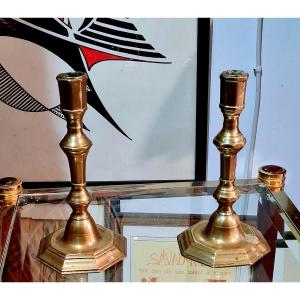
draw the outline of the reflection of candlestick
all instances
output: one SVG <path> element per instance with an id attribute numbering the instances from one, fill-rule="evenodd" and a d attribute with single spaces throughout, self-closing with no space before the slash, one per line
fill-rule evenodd
<path id="1" fill-rule="evenodd" d="M 218 201 L 219 205 L 218 209 L 212 214 L 208 222 L 201 221 L 179 235 L 178 240 L 180 249 L 183 256 L 214 267 L 233 266 L 253 264 L 271 250 L 259 231 L 251 226 L 241 222 L 235 213 L 232 208 L 233 203 L 239 198 L 240 193 L 235 184 L 236 154 L 243 148 L 245 143 L 245 139 L 239 129 L 238 124 L 239 116 L 244 107 L 244 102 L 247 78 L 248 74 L 242 71 L 225 71 L 220 76 L 221 81 L 220 102 L 220 107 L 224 117 L 223 128 L 214 139 L 214 143 L 220 152 L 221 166 L 220 182 L 214 193 L 214 198 Z"/>
<path id="2" fill-rule="evenodd" d="M 86 84 L 87 78 L 86 74 L 79 72 L 61 74 L 57 76 L 61 102 L 61 109 L 67 120 L 67 125 L 68 131 L 60 145 L 68 158 L 71 174 L 72 187 L 67 199 L 73 211 L 66 225 L 65 230 L 61 229 L 49 235 L 41 241 L 39 253 L 39 257 L 43 262 L 57 271 L 64 274 L 73 273 L 95 272 L 103 271 L 121 260 L 125 257 L 126 241 L 124 237 L 108 229 L 96 224 L 90 215 L 87 211 L 87 207 L 92 199 L 86 188 L 85 173 L 86 158 L 89 150 L 92 144 L 82 130 L 83 126 L 82 119 L 84 114 L 87 109 L 87 103 Z"/>

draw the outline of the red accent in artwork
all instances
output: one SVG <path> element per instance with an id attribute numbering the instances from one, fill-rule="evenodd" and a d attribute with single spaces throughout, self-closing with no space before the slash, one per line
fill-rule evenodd
<path id="1" fill-rule="evenodd" d="M 93 65 L 99 62 L 107 60 L 128 60 L 128 59 L 123 57 L 110 54 L 89 48 L 88 47 L 80 46 L 80 48 L 86 61 L 89 71 Z"/>

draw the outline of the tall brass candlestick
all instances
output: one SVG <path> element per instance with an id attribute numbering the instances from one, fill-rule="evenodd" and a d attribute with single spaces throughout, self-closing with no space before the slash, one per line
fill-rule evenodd
<path id="1" fill-rule="evenodd" d="M 126 239 L 122 236 L 100 225 L 96 225 L 93 219 L 87 211 L 88 206 L 92 199 L 86 188 L 85 168 L 87 155 L 92 143 L 84 133 L 82 119 L 84 114 L 87 109 L 86 74 L 81 72 L 74 72 L 61 74 L 57 76 L 61 103 L 61 109 L 67 120 L 67 124 L 68 132 L 62 140 L 60 146 L 67 156 L 70 168 L 72 187 L 67 199 L 73 211 L 67 223 L 65 228 L 60 229 L 46 237 L 41 241 L 39 252 L 39 257 L 41 261 L 50 267 L 63 274 L 94 272 L 98 272 L 103 271 L 123 259 L 126 254 Z"/>
<path id="2" fill-rule="evenodd" d="M 214 139 L 214 143 L 220 152 L 221 167 L 220 168 L 220 182 L 213 195 L 218 202 L 219 206 L 217 210 L 212 214 L 208 222 L 202 221 L 194 225 L 182 233 L 177 237 L 180 249 L 183 256 L 213 267 L 223 267 L 245 265 L 252 265 L 270 251 L 270 249 L 262 234 L 255 228 L 244 223 L 240 222 L 239 218 L 233 210 L 232 206 L 239 197 L 240 193 L 235 183 L 236 155 L 245 146 L 245 139 L 239 129 L 238 124 L 239 115 L 244 108 L 244 104 L 246 85 L 248 74 L 238 70 L 221 72 L 220 107 L 224 117 L 223 128 Z"/>

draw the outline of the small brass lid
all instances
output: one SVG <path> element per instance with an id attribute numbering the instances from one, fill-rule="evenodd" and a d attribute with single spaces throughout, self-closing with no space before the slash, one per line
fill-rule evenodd
<path id="1" fill-rule="evenodd" d="M 259 172 L 258 179 L 259 179 L 265 183 L 271 191 L 279 191 L 283 190 L 285 183 L 286 173 L 286 169 L 280 166 L 274 165 L 266 165 L 261 167 L 260 167 L 258 171 Z"/>
<path id="2" fill-rule="evenodd" d="M 18 178 L 10 177 L 0 178 L 0 205 L 15 205 L 19 194 L 23 192 L 22 185 L 22 181 Z"/>

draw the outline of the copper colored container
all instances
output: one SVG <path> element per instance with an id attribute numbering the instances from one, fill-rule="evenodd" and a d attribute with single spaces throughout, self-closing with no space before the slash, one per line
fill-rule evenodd
<path id="1" fill-rule="evenodd" d="M 275 165 L 266 165 L 259 168 L 259 173 L 258 178 L 266 184 L 270 190 L 275 192 L 280 191 L 284 189 L 286 175 L 286 171 L 283 167 Z"/>
<path id="2" fill-rule="evenodd" d="M 7 177 L 0 179 L 0 206 L 7 205 L 16 205 L 17 200 L 19 195 L 23 191 L 22 186 L 22 181 L 18 178 L 10 177 Z"/>

